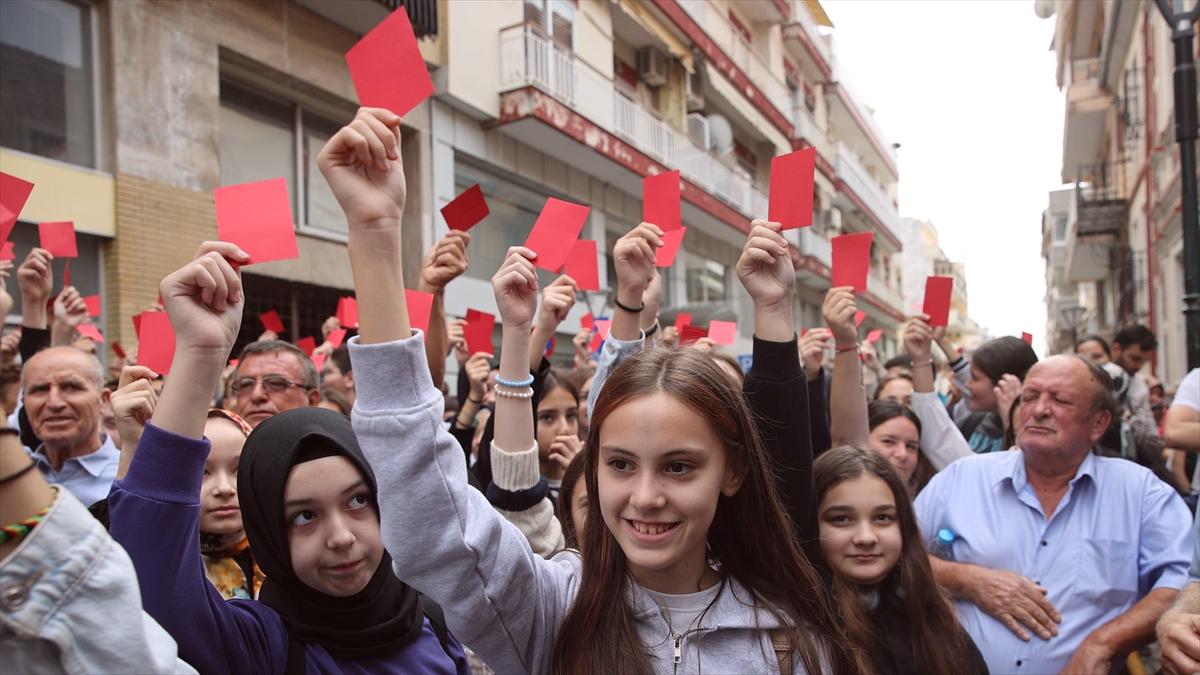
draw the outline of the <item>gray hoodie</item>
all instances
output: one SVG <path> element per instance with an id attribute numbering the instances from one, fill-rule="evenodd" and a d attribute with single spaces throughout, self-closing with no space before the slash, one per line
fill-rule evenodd
<path id="1" fill-rule="evenodd" d="M 581 575 L 579 554 L 566 550 L 548 561 L 532 552 L 523 533 L 497 513 L 483 495 L 468 485 L 463 452 L 442 424 L 443 399 L 429 377 L 422 335 L 416 331 L 412 338 L 383 344 L 363 345 L 354 337 L 349 344 L 358 395 L 351 419 L 360 444 L 378 479 L 383 543 L 393 557 L 397 576 L 441 605 L 453 633 L 499 673 L 549 673 L 557 631 L 575 597 Z M 631 583 L 627 598 L 636 615 L 638 634 L 656 673 L 779 673 L 779 662 L 772 645 L 770 630 L 782 627 L 770 612 L 755 607 L 748 590 L 731 578 L 698 628 L 677 638 L 670 632 L 665 616 L 645 590 Z M 798 658 L 792 658 L 792 673 L 805 673 Z M 536 470 L 537 454 L 522 453 Z"/>

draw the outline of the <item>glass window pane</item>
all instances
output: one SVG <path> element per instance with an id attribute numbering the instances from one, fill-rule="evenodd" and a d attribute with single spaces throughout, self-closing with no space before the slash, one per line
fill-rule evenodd
<path id="1" fill-rule="evenodd" d="M 347 233 L 348 227 L 345 217 L 328 184 L 316 165 L 316 159 L 325 143 L 340 127 L 335 123 L 306 112 L 303 115 L 304 139 L 303 150 L 305 155 L 303 164 L 304 170 L 307 225 L 336 232 Z"/>
<path id="2" fill-rule="evenodd" d="M 296 188 L 294 138 L 294 110 L 292 104 L 261 96 L 223 80 L 221 84 L 220 135 L 219 141 L 221 184 L 227 185 L 282 177 L 286 178 L 295 213 Z"/>
<path id="3" fill-rule="evenodd" d="M 687 302 L 691 303 L 708 302 L 718 302 L 727 300 L 727 272 L 728 268 L 724 265 L 691 252 L 684 251 L 685 276 L 687 292 Z"/>
<path id="4" fill-rule="evenodd" d="M 54 159 L 88 167 L 95 167 L 93 84 L 89 11 L 86 7 L 62 0 L 4 0 L 0 5 L 0 111 L 0 145 Z"/>

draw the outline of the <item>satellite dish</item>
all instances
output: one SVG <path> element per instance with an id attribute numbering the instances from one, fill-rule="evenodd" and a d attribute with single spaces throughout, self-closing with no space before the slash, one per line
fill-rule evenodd
<path id="1" fill-rule="evenodd" d="M 1035 14 L 1042 19 L 1047 19 L 1054 15 L 1056 11 L 1056 0 L 1035 0 L 1034 7 Z"/>
<path id="2" fill-rule="evenodd" d="M 710 145 L 714 152 L 720 156 L 729 153 L 733 148 L 733 133 L 732 128 L 728 120 L 723 116 L 719 114 L 708 115 L 710 139 Z"/>

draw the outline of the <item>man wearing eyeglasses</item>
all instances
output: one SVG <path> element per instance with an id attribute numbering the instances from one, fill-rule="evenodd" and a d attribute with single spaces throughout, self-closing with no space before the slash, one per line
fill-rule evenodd
<path id="1" fill-rule="evenodd" d="M 230 390 L 234 397 L 233 408 L 252 428 L 273 415 L 293 409 L 317 405 L 319 401 L 319 386 L 316 368 L 311 359 L 297 347 L 281 340 L 262 340 L 247 345 L 240 354 L 237 369 L 233 375 Z"/>

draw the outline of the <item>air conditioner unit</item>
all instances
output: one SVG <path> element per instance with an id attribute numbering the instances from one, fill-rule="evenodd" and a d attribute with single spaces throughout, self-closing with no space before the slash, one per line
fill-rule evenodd
<path id="1" fill-rule="evenodd" d="M 685 81 L 686 85 L 686 106 L 689 113 L 697 112 L 703 109 L 705 105 L 705 100 L 703 94 L 703 77 L 701 68 L 696 68 L 693 72 L 689 74 Z"/>
<path id="2" fill-rule="evenodd" d="M 841 233 L 842 229 L 842 215 L 841 210 L 837 207 L 829 207 L 831 208 L 825 212 L 825 225 L 828 230 Z"/>
<path id="3" fill-rule="evenodd" d="M 693 112 L 688 114 L 687 118 L 688 134 L 694 145 L 705 151 L 709 150 L 711 146 L 710 129 L 708 119 L 702 114 Z"/>
<path id="4" fill-rule="evenodd" d="M 639 76 L 648 86 L 655 87 L 663 86 L 667 79 L 667 66 L 668 60 L 666 54 L 657 48 L 652 46 L 640 48 L 637 52 L 637 65 Z"/>

